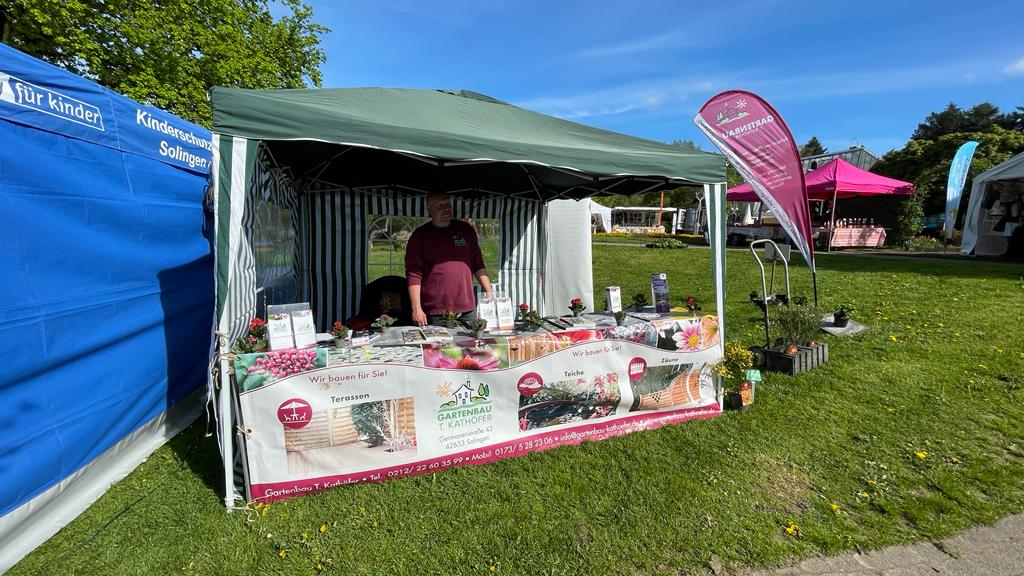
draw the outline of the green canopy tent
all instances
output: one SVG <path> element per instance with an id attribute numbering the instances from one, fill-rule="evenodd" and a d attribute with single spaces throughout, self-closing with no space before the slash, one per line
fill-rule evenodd
<path id="1" fill-rule="evenodd" d="M 426 216 L 420 196 L 436 190 L 453 194 L 457 217 L 493 218 L 501 222 L 498 281 L 513 301 L 534 303 L 543 313 L 542 290 L 544 268 L 544 206 L 548 201 L 611 194 L 633 194 L 674 189 L 683 186 L 703 187 L 708 211 L 718 311 L 724 310 L 724 228 L 725 168 L 724 157 L 607 131 L 526 110 L 474 92 L 375 88 L 265 91 L 213 88 L 212 95 L 214 122 L 213 200 L 215 215 L 218 332 L 224 353 L 244 333 L 252 316 L 268 304 L 310 300 L 320 329 L 354 312 L 366 277 L 368 242 L 367 215 Z M 231 454 L 231 398 L 227 386 L 219 387 L 222 454 Z M 227 505 L 233 505 L 231 467 L 226 466 Z M 222 356 L 222 374 L 228 374 L 227 360 Z"/>

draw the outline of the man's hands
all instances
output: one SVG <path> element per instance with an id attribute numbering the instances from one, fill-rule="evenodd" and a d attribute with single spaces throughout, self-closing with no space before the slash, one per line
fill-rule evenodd
<path id="1" fill-rule="evenodd" d="M 427 325 L 427 316 L 421 308 L 415 308 L 412 313 L 412 321 L 418 326 L 423 326 Z"/>

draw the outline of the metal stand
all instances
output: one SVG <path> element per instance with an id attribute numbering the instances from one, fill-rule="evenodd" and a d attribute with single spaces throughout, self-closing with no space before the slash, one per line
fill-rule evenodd
<path id="1" fill-rule="evenodd" d="M 764 299 L 763 305 L 765 332 L 765 348 L 771 347 L 769 323 L 769 305 L 778 301 L 788 305 L 790 297 L 790 285 L 788 261 L 776 243 L 769 239 L 761 239 L 750 242 L 750 250 L 760 269 Z M 772 262 L 771 283 L 770 287 L 766 278 L 765 267 L 755 248 L 762 245 L 770 245 L 772 250 Z M 784 295 L 774 295 L 774 285 L 776 260 L 781 260 L 784 266 L 785 291 Z M 773 292 L 769 296 L 769 289 Z"/>

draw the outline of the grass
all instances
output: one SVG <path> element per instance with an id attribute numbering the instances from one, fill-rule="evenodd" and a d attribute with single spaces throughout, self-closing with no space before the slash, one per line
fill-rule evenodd
<path id="1" fill-rule="evenodd" d="M 872 327 L 864 336 L 845 339 L 827 338 L 831 355 L 827 365 L 797 377 L 767 374 L 752 410 L 490 464 L 377 484 L 351 486 L 243 512 L 225 513 L 218 494 L 219 460 L 213 439 L 202 437 L 202 422 L 175 438 L 62 531 L 15 567 L 9 574 L 486 574 L 704 574 L 714 554 L 730 567 L 775 565 L 813 554 L 830 554 L 938 538 L 1024 509 L 1024 266 L 999 263 L 820 254 L 818 295 L 824 308 L 845 301 L 858 307 L 854 317 Z M 617 283 L 626 295 L 646 289 L 650 272 L 667 272 L 675 304 L 692 293 L 709 309 L 714 305 L 707 248 L 669 251 L 595 245 L 595 293 Z M 747 302 L 748 291 L 761 288 L 755 264 L 745 250 L 728 251 L 727 336 L 753 345 L 763 338 L 757 309 Z M 806 267 L 793 267 L 793 294 L 812 294 Z"/>

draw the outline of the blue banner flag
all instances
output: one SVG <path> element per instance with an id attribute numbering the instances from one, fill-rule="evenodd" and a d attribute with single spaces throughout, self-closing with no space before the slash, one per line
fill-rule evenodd
<path id="1" fill-rule="evenodd" d="M 951 237 L 962 192 L 975 149 L 979 143 L 975 141 L 969 141 L 960 146 L 955 155 L 951 164 L 948 178 L 945 214 L 945 236 L 947 240 Z"/>

